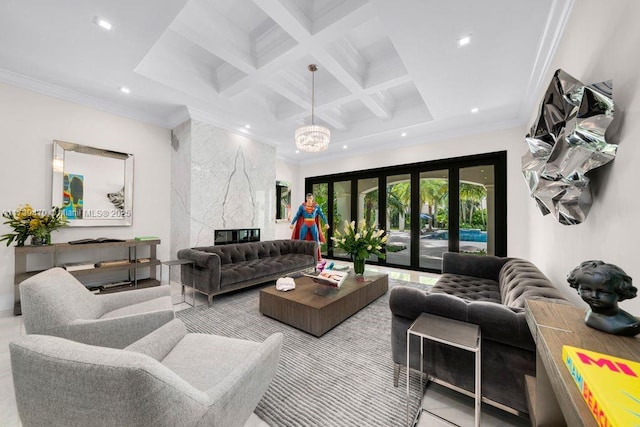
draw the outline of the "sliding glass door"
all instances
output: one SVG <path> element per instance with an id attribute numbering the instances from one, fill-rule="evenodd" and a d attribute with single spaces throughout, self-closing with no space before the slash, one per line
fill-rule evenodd
<path id="1" fill-rule="evenodd" d="M 436 171 L 420 172 L 419 177 L 419 219 L 420 223 L 419 252 L 419 266 L 422 268 L 439 270 L 441 266 L 443 253 L 449 251 L 449 170 L 434 170 Z"/>
<path id="2" fill-rule="evenodd" d="M 392 264 L 402 266 L 411 266 L 411 174 L 402 174 L 400 175 L 394 175 L 386 177 L 386 224 L 384 228 L 387 232 L 388 238 L 386 252 L 386 262 Z"/>
<path id="3" fill-rule="evenodd" d="M 342 234 L 344 227 L 344 221 L 351 221 L 352 216 L 351 209 L 352 204 L 351 199 L 351 181 L 336 181 L 333 186 L 333 210 L 331 234 L 335 233 L 335 230 L 339 230 Z M 337 248 L 333 248 L 333 256 L 338 257 L 347 257 L 349 256 L 344 250 Z"/>
<path id="4" fill-rule="evenodd" d="M 506 256 L 506 151 L 482 155 L 397 166 L 373 170 L 350 172 L 307 179 L 305 184 L 307 192 L 312 192 L 328 218 L 331 228 L 327 233 L 329 239 L 336 230 L 343 230 L 344 221 L 365 221 L 367 226 L 386 230 L 388 238 L 385 260 L 372 255 L 367 262 L 412 269 L 440 272 L 442 263 L 442 256 L 447 251 Z M 322 245 L 322 254 L 338 259 L 348 259 L 348 254 L 341 250 L 333 248 L 330 241 L 328 245 Z"/>
<path id="5" fill-rule="evenodd" d="M 329 185 L 326 181 L 322 183 L 318 183 L 313 185 L 311 192 L 314 196 L 315 201 L 321 208 L 323 212 L 329 221 L 331 221 L 329 213 Z M 323 233 L 327 241 L 321 244 L 320 249 L 323 257 L 328 256 L 329 238 L 325 230 L 318 230 Z"/>
<path id="6" fill-rule="evenodd" d="M 460 238 L 459 247 L 460 252 L 482 255 L 495 255 L 495 237 L 494 233 L 495 221 L 494 165 L 481 165 L 460 169 L 459 192 L 459 234 Z"/>
<path id="7" fill-rule="evenodd" d="M 357 203 L 358 209 L 356 222 L 358 223 L 364 219 L 367 229 L 375 228 L 379 228 L 378 223 L 379 218 L 378 199 L 379 194 L 378 189 L 378 178 L 366 178 L 357 180 L 357 187 L 358 191 L 357 198 Z M 375 255 L 371 255 L 368 261 L 378 261 L 378 257 Z"/>

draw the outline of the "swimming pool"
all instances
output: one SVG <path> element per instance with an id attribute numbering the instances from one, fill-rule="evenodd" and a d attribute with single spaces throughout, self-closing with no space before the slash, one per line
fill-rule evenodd
<path id="1" fill-rule="evenodd" d="M 487 235 L 486 231 L 482 231 L 478 229 L 461 229 L 459 232 L 460 241 L 487 242 Z M 449 236 L 447 235 L 449 234 L 447 230 L 438 230 L 440 231 L 435 231 L 424 236 L 424 237 L 428 239 L 443 240 L 448 240 Z"/>

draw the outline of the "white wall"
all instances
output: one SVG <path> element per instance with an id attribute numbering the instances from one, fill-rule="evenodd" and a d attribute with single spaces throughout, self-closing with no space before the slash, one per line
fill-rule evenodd
<path id="1" fill-rule="evenodd" d="M 30 203 L 34 208 L 49 209 L 51 205 L 52 149 L 54 139 L 135 154 L 133 227 L 87 227 L 62 229 L 52 234 L 52 242 L 64 242 L 84 238 L 111 237 L 124 239 L 147 235 L 159 236 L 163 242 L 158 248 L 158 258 L 169 259 L 170 192 L 170 131 L 165 129 L 11 86 L 0 84 L 0 158 L 2 162 L 0 169 L 0 210 L 12 210 L 21 204 Z M 13 309 L 14 293 L 13 279 L 14 271 L 14 247 L 7 248 L 0 244 L 0 310 Z M 12 231 L 8 226 L 0 225 L 0 235 Z"/>
<path id="2" fill-rule="evenodd" d="M 527 209 L 529 202 L 527 188 L 520 167 L 520 158 L 526 150 L 524 139 L 524 128 L 516 128 L 500 131 L 496 131 L 407 147 L 397 148 L 361 155 L 307 165 L 300 168 L 300 180 L 294 189 L 293 197 L 303 197 L 305 177 L 310 177 L 329 174 L 420 162 L 507 150 L 507 195 L 508 211 L 507 216 L 508 256 L 527 258 L 528 253 L 526 225 L 528 221 L 529 209 Z M 392 140 L 388 145 L 393 146 Z"/>
<path id="3" fill-rule="evenodd" d="M 637 259 L 640 240 L 640 192 L 638 188 L 639 173 L 640 97 L 638 86 L 640 82 L 640 56 L 636 53 L 640 42 L 640 2 L 629 0 L 608 1 L 600 0 L 581 0 L 576 1 L 566 29 L 549 72 L 547 82 L 556 68 L 561 68 L 585 84 L 613 79 L 613 96 L 616 110 L 614 122 L 607 133 L 608 142 L 619 144 L 617 157 L 612 163 L 590 173 L 594 201 L 589 215 L 582 225 L 562 226 L 550 216 L 542 217 L 531 202 L 528 206 L 530 218 L 528 229 L 530 258 L 555 282 L 565 286 L 567 273 L 584 260 L 599 259 L 619 266 L 635 279 L 635 287 L 640 285 L 640 264 Z M 640 317 L 640 297 L 620 303 L 620 307 Z M 578 301 L 576 293 L 571 288 L 571 295 Z"/>

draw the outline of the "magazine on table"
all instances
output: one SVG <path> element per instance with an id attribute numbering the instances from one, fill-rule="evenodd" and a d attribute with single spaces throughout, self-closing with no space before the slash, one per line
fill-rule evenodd
<path id="1" fill-rule="evenodd" d="M 304 274 L 307 276 L 313 278 L 317 282 L 327 286 L 340 287 L 343 283 L 348 275 L 348 272 L 331 270 L 324 270 L 317 274 Z"/>

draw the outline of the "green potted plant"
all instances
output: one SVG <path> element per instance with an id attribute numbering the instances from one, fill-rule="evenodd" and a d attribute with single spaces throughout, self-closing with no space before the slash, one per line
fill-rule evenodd
<path id="1" fill-rule="evenodd" d="M 384 230 L 377 230 L 374 228 L 367 228 L 365 220 L 363 219 L 356 225 L 355 221 L 349 222 L 345 220 L 342 234 L 339 230 L 335 230 L 335 234 L 332 238 L 335 247 L 342 249 L 350 255 L 354 263 L 354 270 L 356 274 L 361 275 L 364 273 L 364 269 L 365 261 L 373 254 L 381 258 L 386 257 L 383 251 L 387 241 L 387 237 Z"/>
<path id="2" fill-rule="evenodd" d="M 6 211 L 1 215 L 7 220 L 3 223 L 8 225 L 13 229 L 13 233 L 8 233 L 0 236 L 0 241 L 6 241 L 6 247 L 15 241 L 17 246 L 23 246 L 29 236 L 32 236 L 31 244 L 36 245 L 51 244 L 51 232 L 56 230 L 61 227 L 65 226 L 68 222 L 59 207 L 52 207 L 50 212 L 34 210 L 29 204 L 19 207 L 14 211 Z"/>

